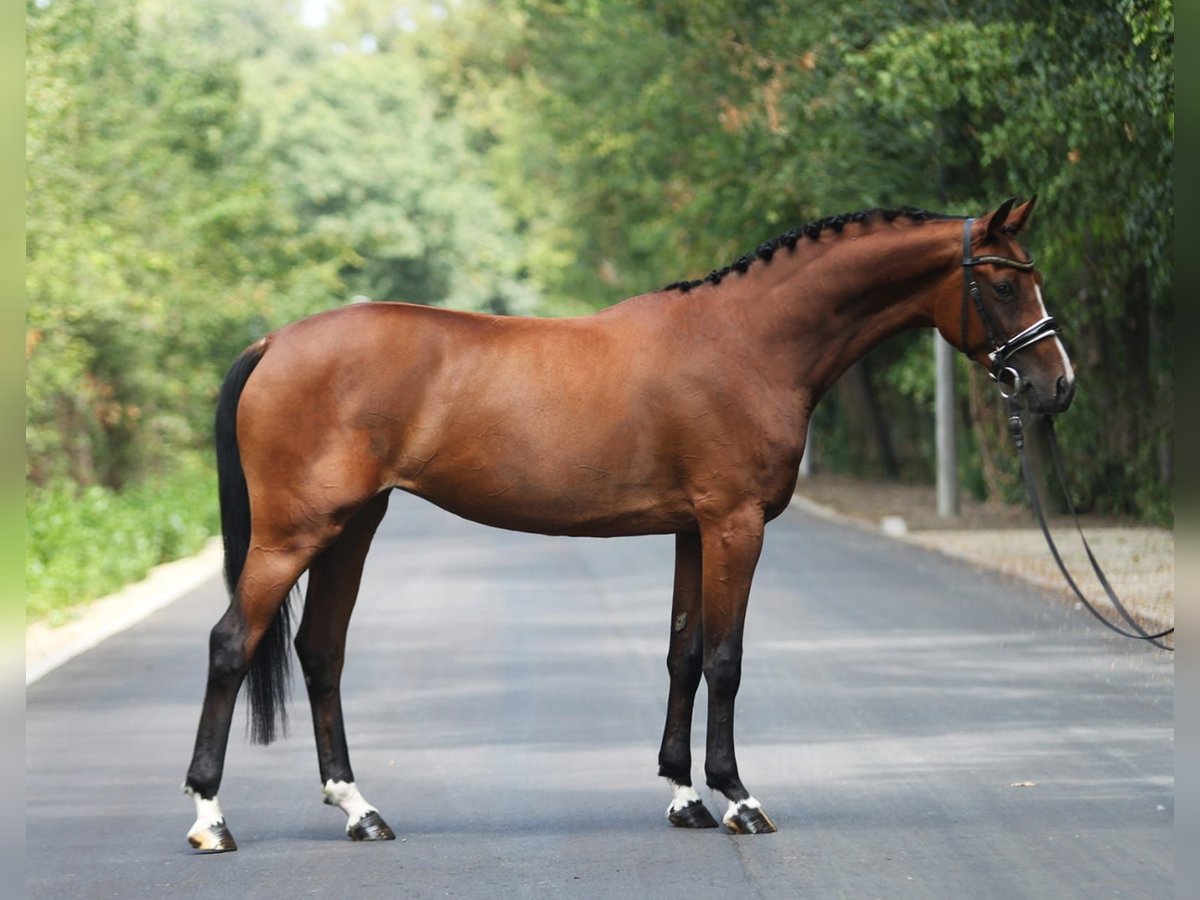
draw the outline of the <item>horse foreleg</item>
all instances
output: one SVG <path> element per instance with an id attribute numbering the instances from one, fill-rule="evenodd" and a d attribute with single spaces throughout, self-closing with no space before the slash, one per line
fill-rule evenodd
<path id="1" fill-rule="evenodd" d="M 233 601 L 210 633 L 208 678 L 194 752 L 183 789 L 195 799 L 197 818 L 187 836 L 190 844 L 197 849 L 213 852 L 237 850 L 219 806 L 217 795 L 222 776 L 231 723 L 237 695 L 260 641 L 277 614 L 289 591 L 311 560 L 314 550 L 310 547 L 294 544 L 292 549 L 269 552 L 252 545 Z"/>
<path id="2" fill-rule="evenodd" d="M 768 833 L 776 830 L 770 819 L 744 786 L 739 776 L 734 747 L 734 708 L 741 677 L 743 632 L 752 578 L 761 551 L 764 521 L 760 510 L 750 509 L 701 524 L 703 562 L 702 597 L 703 638 L 703 670 L 708 692 L 708 717 L 705 768 L 707 784 L 725 795 L 731 802 L 722 822 L 734 833 Z"/>
<path id="3" fill-rule="evenodd" d="M 396 836 L 374 807 L 359 793 L 351 767 L 342 713 L 340 682 L 345 655 L 347 629 L 360 585 L 364 562 L 375 531 L 387 508 L 389 494 L 385 491 L 366 504 L 347 524 L 339 539 L 310 565 L 305 610 L 295 641 L 311 707 L 321 781 L 325 803 L 339 807 L 347 816 L 346 832 L 352 840 L 392 840 Z"/>
<path id="4" fill-rule="evenodd" d="M 713 828 L 718 825 L 692 786 L 691 769 L 691 729 L 695 695 L 702 675 L 703 637 L 701 614 L 701 589 L 702 555 L 699 535 L 682 533 L 676 536 L 676 550 L 671 633 L 667 663 L 670 679 L 667 714 L 659 758 L 659 775 L 668 779 L 673 791 L 672 801 L 667 810 L 667 818 L 674 826 L 692 828 Z"/>

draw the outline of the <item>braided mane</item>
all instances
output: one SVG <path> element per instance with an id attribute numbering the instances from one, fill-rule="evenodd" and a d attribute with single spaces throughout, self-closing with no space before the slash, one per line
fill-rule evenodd
<path id="1" fill-rule="evenodd" d="M 725 276 L 733 272 L 744 274 L 757 259 L 767 262 L 783 247 L 792 252 L 802 237 L 816 241 L 825 230 L 841 233 L 847 223 L 864 223 L 873 218 L 881 218 L 889 223 L 900 217 L 916 222 L 954 217 L 914 207 L 903 207 L 898 209 L 878 208 L 826 217 L 792 229 L 763 243 L 752 252 L 739 257 L 736 261 L 719 269 L 715 269 L 702 279 L 676 281 L 666 286 L 663 290 L 677 290 L 685 292 L 704 284 L 719 284 Z"/>

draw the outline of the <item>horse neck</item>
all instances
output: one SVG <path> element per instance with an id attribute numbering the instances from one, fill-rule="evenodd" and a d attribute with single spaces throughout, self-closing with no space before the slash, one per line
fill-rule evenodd
<path id="1" fill-rule="evenodd" d="M 743 277 L 732 276 L 728 296 L 719 298 L 727 313 L 733 310 L 759 353 L 778 360 L 777 367 L 790 387 L 803 390 L 815 399 L 824 393 L 846 369 L 899 330 L 934 324 L 932 298 L 958 277 L 957 222 L 937 220 L 928 222 L 847 227 L 841 235 L 824 236 L 817 243 L 800 242 L 794 251 L 780 250 L 769 263 L 757 262 Z"/>

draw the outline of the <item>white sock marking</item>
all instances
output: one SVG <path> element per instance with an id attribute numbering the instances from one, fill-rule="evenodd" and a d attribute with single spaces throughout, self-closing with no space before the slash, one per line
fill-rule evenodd
<path id="1" fill-rule="evenodd" d="M 204 830 L 224 823 L 225 819 L 219 805 L 218 800 L 215 796 L 210 800 L 204 799 L 197 795 L 193 795 L 196 807 L 197 819 L 192 828 L 192 832 Z"/>
<path id="2" fill-rule="evenodd" d="M 742 809 L 761 809 L 761 804 L 752 796 L 740 801 L 731 801 L 727 811 L 723 817 L 722 821 L 726 824 L 739 813 Z"/>
<path id="3" fill-rule="evenodd" d="M 348 832 L 368 813 L 377 811 L 361 794 L 353 782 L 335 781 L 331 779 L 323 785 L 324 803 L 338 807 L 347 814 L 348 819 L 346 828 Z"/>
<path id="4" fill-rule="evenodd" d="M 193 797 L 195 803 L 197 818 L 188 833 L 188 839 L 200 850 L 213 850 L 218 849 L 218 840 L 213 833 L 213 829 L 224 824 L 225 820 L 216 796 L 211 799 L 204 799 L 189 788 L 185 786 L 185 793 Z"/>
<path id="5" fill-rule="evenodd" d="M 688 785 L 681 785 L 671 781 L 670 783 L 673 793 L 673 799 L 667 810 L 668 817 L 673 813 L 681 810 L 690 804 L 700 800 L 699 796 L 692 786 Z"/>

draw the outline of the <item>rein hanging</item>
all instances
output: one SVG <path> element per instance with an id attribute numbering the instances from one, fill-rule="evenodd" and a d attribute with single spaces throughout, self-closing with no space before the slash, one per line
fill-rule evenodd
<path id="1" fill-rule="evenodd" d="M 1173 627 L 1154 634 L 1147 632 L 1121 602 L 1099 564 L 1083 532 L 1066 483 L 1052 417 L 1048 415 L 1042 416 L 1055 474 L 1089 561 L 1110 602 L 1133 631 L 1128 631 L 1106 618 L 1086 597 L 1070 574 L 1051 535 L 1038 495 L 1036 483 L 1026 449 L 1020 412 L 1021 408 L 1015 396 L 1010 396 L 1009 429 L 1017 449 L 1026 490 L 1044 536 L 1053 557 L 1069 586 L 1090 613 L 1109 629 L 1125 637 L 1146 641 L 1159 648 L 1173 652 L 1175 648 L 1162 643 L 1161 639 L 1174 633 Z"/>
<path id="2" fill-rule="evenodd" d="M 988 264 L 1028 271 L 1034 268 L 1033 258 L 1025 261 L 994 255 L 975 256 L 971 255 L 971 227 L 974 219 L 966 218 L 963 231 L 963 295 L 961 319 L 961 345 L 965 354 L 972 358 L 979 348 L 974 349 L 968 344 L 969 310 L 973 304 L 986 333 L 991 376 L 1010 405 L 1009 429 L 1017 449 L 1027 494 L 1051 553 L 1060 571 L 1076 596 L 1090 613 L 1109 629 L 1125 637 L 1146 641 L 1159 648 L 1173 652 L 1175 648 L 1162 643 L 1162 639 L 1174 633 L 1174 627 L 1152 634 L 1143 628 L 1121 602 L 1099 564 L 1083 532 L 1066 483 L 1052 417 L 1048 415 L 1042 416 L 1055 474 L 1089 561 L 1110 602 L 1131 630 L 1127 630 L 1104 616 L 1085 596 L 1069 572 L 1052 537 L 1043 511 L 1025 444 L 1019 397 L 1022 390 L 1022 380 L 1018 371 L 1006 363 L 1013 355 L 1039 341 L 1059 334 L 1056 321 L 1047 315 L 1019 333 L 1002 341 L 998 338 L 999 330 L 983 302 L 982 293 L 972 273 L 974 265 Z"/>

